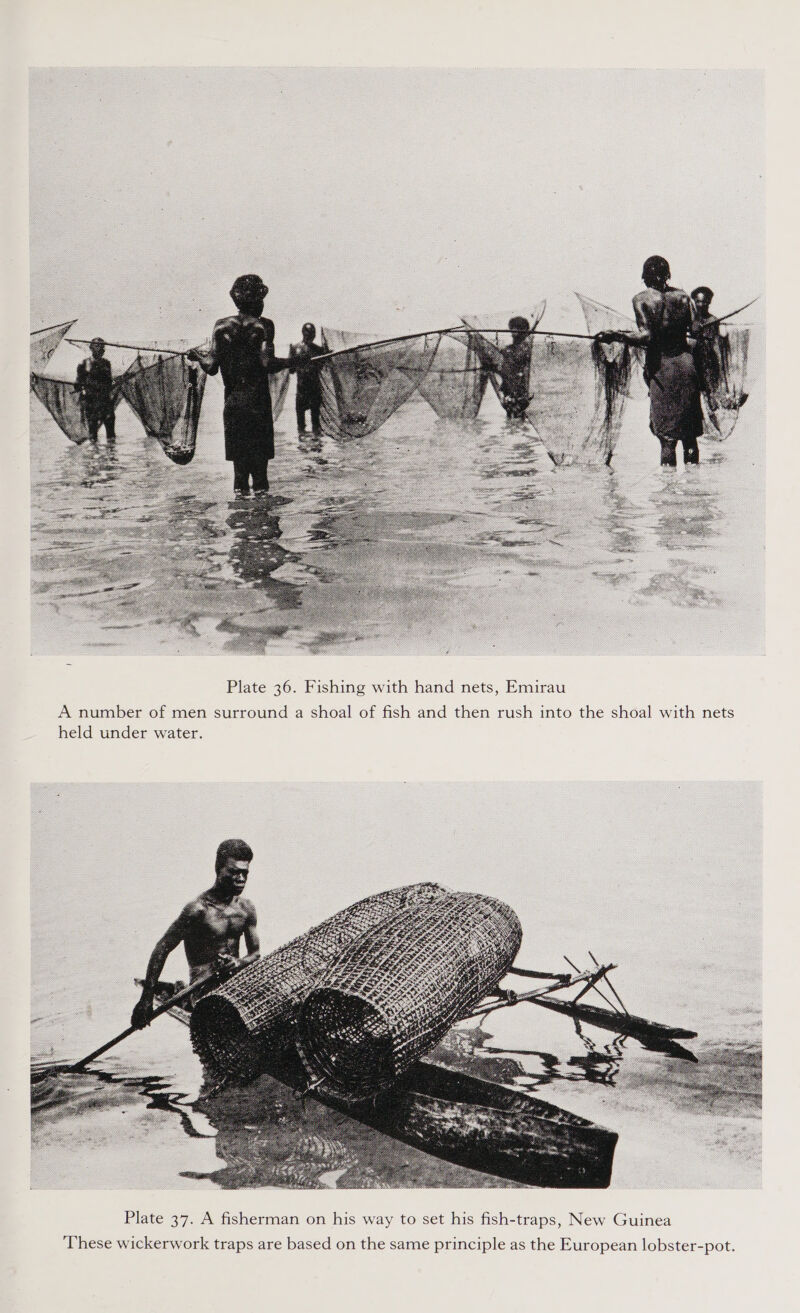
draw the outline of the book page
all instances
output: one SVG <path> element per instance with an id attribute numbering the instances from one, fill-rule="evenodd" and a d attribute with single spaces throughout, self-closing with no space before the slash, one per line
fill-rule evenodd
<path id="1" fill-rule="evenodd" d="M 223 1299 L 350 1302 L 479 1307 L 498 1292 L 577 1299 L 611 1287 L 620 1306 L 742 1308 L 765 1290 L 782 1305 L 787 1285 L 791 1062 L 784 1062 L 789 953 L 794 624 L 784 601 L 795 549 L 783 488 L 791 487 L 791 369 L 781 368 L 788 300 L 795 24 L 789 10 L 678 9 L 655 19 L 631 7 L 346 5 L 60 8 L 33 2 L 11 20 L 8 387 L 13 401 L 6 509 L 10 620 L 8 804 L 14 869 L 8 954 L 6 1220 L 13 1308 L 94 1300 L 131 1310 L 164 1291 L 187 1310 Z"/>

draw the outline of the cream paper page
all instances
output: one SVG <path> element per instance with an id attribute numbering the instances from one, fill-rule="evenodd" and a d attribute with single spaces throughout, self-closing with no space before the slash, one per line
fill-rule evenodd
<path id="1" fill-rule="evenodd" d="M 795 1064 L 786 1017 L 793 899 L 790 848 L 795 757 L 792 474 L 795 462 L 788 313 L 792 290 L 796 21 L 789 7 L 678 6 L 655 19 L 630 6 L 325 5 L 60 7 L 35 3 L 7 11 L 9 187 L 7 386 L 11 404 L 6 510 L 9 616 L 7 799 L 13 873 L 8 885 L 4 1226 L 11 1308 L 93 1302 L 128 1309 L 160 1297 L 189 1310 L 235 1300 L 480 1307 L 490 1298 L 613 1298 L 620 1307 L 785 1305 L 789 1291 Z M 445 422 L 407 448 L 402 423 L 361 439 L 295 445 L 292 387 L 278 425 L 269 504 L 233 503 L 222 453 L 220 384 L 209 379 L 194 463 L 174 468 L 121 407 L 116 449 L 70 445 L 26 390 L 25 305 L 32 329 L 80 314 L 75 336 L 179 344 L 206 338 L 237 273 L 261 270 L 281 349 L 309 316 L 377 338 L 445 325 L 474 310 L 532 313 L 544 283 L 553 325 L 579 332 L 572 287 L 627 314 L 643 256 L 664 249 L 679 283 L 716 283 L 720 314 L 770 290 L 769 408 L 763 371 L 728 441 L 701 440 L 700 485 L 682 471 L 664 485 L 643 399 L 630 398 L 614 471 L 555 470 L 524 429 L 508 428 L 490 392 L 467 460 Z M 186 1035 L 166 1017 L 77 1075 L 63 1069 L 125 1027 L 152 945 L 182 904 L 212 882 L 215 846 L 240 833 L 255 850 L 249 883 L 266 952 L 350 902 L 389 887 L 425 880 L 510 903 L 524 925 L 520 965 L 556 971 L 595 952 L 632 1012 L 699 1032 L 693 1062 L 522 1004 L 463 1037 L 453 1060 L 620 1133 L 608 1190 L 529 1188 L 356 1127 L 350 1118 L 274 1090 L 205 1100 Z M 523 491 L 530 481 L 547 492 L 532 518 Z M 761 1020 L 768 1050 L 760 1119 Z M 318 188 L 318 210 L 292 205 Z M 631 554 L 642 573 L 617 572 Z"/>

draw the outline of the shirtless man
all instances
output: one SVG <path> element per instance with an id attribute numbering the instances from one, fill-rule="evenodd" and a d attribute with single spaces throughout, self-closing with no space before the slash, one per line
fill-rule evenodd
<path id="1" fill-rule="evenodd" d="M 685 291 L 669 286 L 670 270 L 668 262 L 662 256 L 652 256 L 645 261 L 641 275 L 646 289 L 633 297 L 633 307 L 637 326 L 636 330 L 606 330 L 596 335 L 599 342 L 624 342 L 646 348 L 644 375 L 650 394 L 650 428 L 661 444 L 661 466 L 676 466 L 676 443 L 682 442 L 685 464 L 697 463 L 699 459 L 697 438 L 704 431 L 700 400 L 700 383 L 694 358 L 687 338 L 692 326 L 692 310 L 690 300 Z"/>
<path id="2" fill-rule="evenodd" d="M 274 456 L 274 435 L 269 375 L 290 368 L 290 360 L 276 358 L 274 348 L 274 322 L 262 316 L 267 288 L 259 276 L 250 274 L 237 278 L 229 292 L 238 312 L 219 320 L 214 325 L 210 350 L 195 349 L 187 353 L 187 358 L 197 362 L 207 374 L 222 373 L 225 398 L 223 416 L 225 440 L 225 458 L 234 464 L 234 492 L 241 495 L 249 494 L 251 477 L 253 492 L 260 493 L 268 490 L 267 464 Z"/>
<path id="3" fill-rule="evenodd" d="M 313 323 L 308 322 L 302 325 L 302 341 L 290 346 L 290 359 L 293 363 L 297 375 L 296 394 L 296 412 L 298 435 L 305 434 L 305 420 L 307 410 L 311 412 L 312 434 L 321 435 L 320 414 L 322 395 L 319 373 L 313 362 L 313 357 L 325 354 L 323 348 L 315 343 L 316 329 Z"/>
<path id="4" fill-rule="evenodd" d="M 166 959 L 179 944 L 183 943 L 192 980 L 205 974 L 210 966 L 237 969 L 260 956 L 255 907 L 249 900 L 242 897 L 253 855 L 250 845 L 239 839 L 228 839 L 218 846 L 215 865 L 216 877 L 214 885 L 187 904 L 156 944 L 149 961 L 142 994 L 132 1013 L 131 1024 L 138 1029 L 148 1025 L 152 1015 L 155 990 Z M 242 934 L 248 954 L 243 960 L 239 955 Z"/>
<path id="5" fill-rule="evenodd" d="M 509 418 L 524 418 L 531 399 L 529 392 L 531 349 L 530 324 L 523 316 L 514 316 L 509 321 L 508 326 L 511 331 L 511 342 L 502 350 L 501 379 L 501 402 Z"/>
<path id="6" fill-rule="evenodd" d="M 105 357 L 105 342 L 100 336 L 90 342 L 90 355 L 78 365 L 75 386 L 75 390 L 82 398 L 90 439 L 96 442 L 100 425 L 105 427 L 107 441 L 115 440 L 115 414 L 113 400 L 113 385 L 111 364 Z"/>

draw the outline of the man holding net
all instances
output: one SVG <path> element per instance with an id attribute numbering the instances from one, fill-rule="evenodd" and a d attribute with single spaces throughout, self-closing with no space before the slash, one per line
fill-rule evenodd
<path id="1" fill-rule="evenodd" d="M 207 374 L 222 373 L 225 397 L 223 416 L 226 459 L 234 464 L 234 493 L 247 496 L 252 479 L 252 492 L 263 493 L 269 489 L 267 464 L 274 456 L 274 434 L 269 375 L 291 367 L 291 361 L 276 358 L 274 349 L 275 323 L 262 316 L 267 288 L 259 276 L 249 274 L 236 278 L 230 293 L 238 312 L 215 322 L 210 350 L 194 349 L 188 353 L 188 359 L 197 361 Z"/>
<path id="2" fill-rule="evenodd" d="M 240 838 L 222 841 L 217 850 L 214 885 L 187 904 L 156 944 L 150 957 L 140 1000 L 133 1009 L 131 1024 L 138 1029 L 147 1025 L 152 1017 L 156 990 L 161 972 L 170 953 L 183 942 L 192 981 L 204 975 L 211 969 L 224 977 L 260 956 L 256 911 L 251 901 L 242 897 L 253 856 L 251 847 Z M 248 955 L 242 960 L 239 955 L 243 936 Z"/>
<path id="3" fill-rule="evenodd" d="M 668 262 L 662 256 L 652 256 L 645 261 L 642 272 L 645 289 L 632 298 L 637 330 L 605 330 L 597 335 L 597 342 L 622 342 L 645 347 L 644 377 L 650 391 L 650 429 L 661 443 L 661 466 L 677 466 L 676 448 L 678 441 L 682 442 L 685 465 L 699 461 L 697 438 L 704 431 L 700 399 L 700 383 L 694 358 L 687 338 L 692 326 L 691 302 L 685 291 L 669 286 L 670 270 Z"/>
<path id="4" fill-rule="evenodd" d="M 96 441 L 100 426 L 104 425 L 107 441 L 115 440 L 115 412 L 113 394 L 113 377 L 110 363 L 105 357 L 105 341 L 100 337 L 94 337 L 90 343 L 90 355 L 78 365 L 74 390 L 80 397 L 91 441 Z"/>
<path id="5" fill-rule="evenodd" d="M 500 384 L 501 402 L 509 418 L 524 418 L 529 404 L 532 398 L 530 394 L 530 376 L 531 348 L 530 325 L 527 319 L 521 316 L 513 316 L 507 324 L 511 334 L 511 341 L 501 352 Z"/>
<path id="6" fill-rule="evenodd" d="M 314 323 L 307 322 L 302 327 L 302 340 L 290 347 L 289 357 L 293 364 L 297 376 L 296 391 L 296 412 L 298 435 L 306 433 L 306 413 L 310 411 L 313 435 L 321 435 L 320 413 L 322 394 L 319 371 L 314 362 L 315 357 L 325 354 L 322 347 L 315 342 L 316 330 Z"/>

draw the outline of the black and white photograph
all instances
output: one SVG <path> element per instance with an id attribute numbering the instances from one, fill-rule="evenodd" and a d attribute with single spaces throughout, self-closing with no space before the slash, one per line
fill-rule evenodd
<path id="1" fill-rule="evenodd" d="M 38 1190 L 438 1189 L 757 1189 L 761 1181 L 761 787 L 750 782 L 571 782 L 567 783 L 37 784 L 32 789 L 31 1185 Z"/>
<path id="2" fill-rule="evenodd" d="M 765 222 L 764 77 L 757 69 L 44 67 L 30 69 L 30 369 L 32 653 L 55 655 L 488 654 L 757 655 L 763 651 Z"/>

